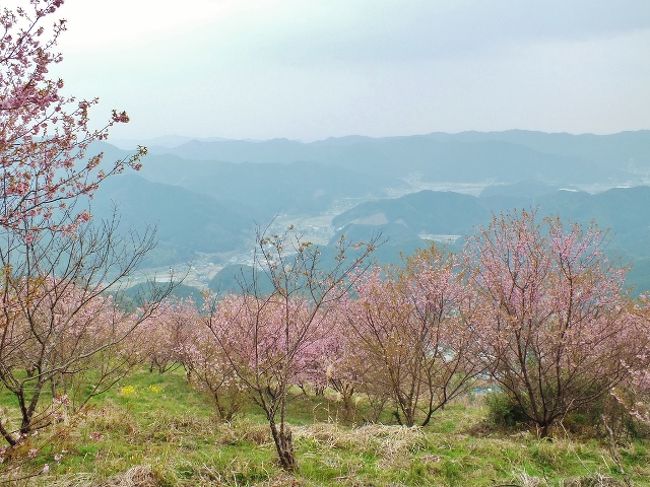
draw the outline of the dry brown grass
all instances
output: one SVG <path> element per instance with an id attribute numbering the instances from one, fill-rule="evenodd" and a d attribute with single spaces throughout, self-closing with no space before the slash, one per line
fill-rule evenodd
<path id="1" fill-rule="evenodd" d="M 247 420 L 243 418 L 238 418 L 231 422 L 222 424 L 220 428 L 220 443 L 234 445 L 243 442 L 250 442 L 256 445 L 261 446 L 271 444 L 272 439 L 268 425 Z"/>
<path id="2" fill-rule="evenodd" d="M 626 487 L 626 484 L 623 483 L 603 474 L 595 474 L 591 475 L 563 480 L 560 484 L 561 487 Z M 550 487 L 557 484 L 551 484 L 545 479 L 529 475 L 524 472 L 515 475 L 512 486 L 525 487 Z"/>
<path id="3" fill-rule="evenodd" d="M 60 476 L 56 478 L 45 476 L 38 478 L 38 485 L 53 487 L 159 487 L 161 484 L 150 467 L 146 465 L 139 465 L 131 468 L 125 472 L 114 476 L 106 480 L 97 479 L 93 474 L 85 473 L 81 473 L 72 475 Z"/>
<path id="4" fill-rule="evenodd" d="M 386 466 L 393 465 L 400 459 L 421 449 L 424 445 L 426 439 L 425 434 L 420 427 L 407 427 L 392 425 L 371 424 L 352 429 L 346 428 L 334 423 L 317 423 L 308 426 L 292 427 L 295 437 L 301 439 L 310 439 L 318 443 L 320 447 L 327 449 L 342 449 L 370 453 L 379 457 Z"/>

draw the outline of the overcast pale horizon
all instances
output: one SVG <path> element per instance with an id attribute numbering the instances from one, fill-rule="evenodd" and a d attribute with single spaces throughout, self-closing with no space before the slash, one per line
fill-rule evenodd
<path id="1" fill-rule="evenodd" d="M 112 132 L 115 139 L 133 139 L 172 135 L 258 139 L 283 138 L 310 140 L 349 135 L 387 136 L 435 132 L 488 131 L 519 129 L 577 133 L 609 133 L 650 128 L 650 62 L 650 3 L 643 0 L 551 2 L 445 0 L 400 2 L 393 0 L 357 1 L 189 0 L 178 6 L 176 2 L 147 0 L 103 2 L 68 0 L 62 11 L 70 26 L 60 45 L 65 58 L 61 68 L 68 92 L 87 97 L 100 96 L 102 103 L 93 116 L 97 121 L 112 108 L 125 108 L 133 122 Z"/>

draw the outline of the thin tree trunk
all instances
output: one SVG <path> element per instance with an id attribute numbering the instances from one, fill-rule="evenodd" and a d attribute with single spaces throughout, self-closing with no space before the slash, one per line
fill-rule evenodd
<path id="1" fill-rule="evenodd" d="M 293 472 L 297 469 L 297 465 L 292 440 L 292 435 L 290 429 L 285 426 L 282 431 L 278 430 L 277 426 L 274 421 L 270 421 L 269 424 L 281 467 L 288 472 Z"/>

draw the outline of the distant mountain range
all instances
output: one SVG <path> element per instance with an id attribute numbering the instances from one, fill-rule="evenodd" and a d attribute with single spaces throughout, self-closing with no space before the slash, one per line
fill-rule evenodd
<path id="1" fill-rule="evenodd" d="M 284 223 L 294 221 L 335 241 L 343 233 L 352 240 L 364 240 L 380 231 L 388 240 L 376 256 L 380 262 L 399 262 L 400 253 L 408 253 L 434 240 L 457 249 L 476 226 L 486 223 L 492 213 L 517 208 L 539 207 L 540 214 L 559 215 L 567 221 L 596 222 L 602 227 L 611 229 L 610 250 L 623 260 L 650 267 L 650 220 L 645 209 L 650 208 L 650 189 L 641 185 L 650 182 L 650 131 L 627 132 L 610 135 L 578 135 L 515 131 L 486 133 L 434 134 L 405 137 L 374 138 L 353 136 L 306 143 L 288 140 L 252 141 L 166 137 L 154 141 L 141 173 L 129 173 L 107 180 L 92 202 L 92 211 L 98 217 L 108 216 L 116 205 L 125 229 L 156 225 L 160 243 L 145 265 L 153 267 L 184 263 L 206 254 L 219 265 L 242 265 L 236 260 L 250 248 L 256 224 L 264 225 L 279 215 Z M 129 152 L 104 143 L 95 148 L 105 152 L 107 161 L 126 156 Z M 421 190 L 445 187 L 451 191 Z M 620 185 L 640 186 L 616 189 Z"/>
<path id="2" fill-rule="evenodd" d="M 232 140 L 190 141 L 173 148 L 153 147 L 153 154 L 173 154 L 186 159 L 198 160 L 258 163 L 309 162 L 333 165 L 364 173 L 380 174 L 395 177 L 417 174 L 427 180 L 444 181 L 491 181 L 510 182 L 531 179 L 562 184 L 571 183 L 604 183 L 650 176 L 650 131 L 625 132 L 611 135 L 586 135 L 555 134 L 514 130 L 502 132 L 465 132 L 457 134 L 434 133 L 414 136 L 375 138 L 357 136 L 328 139 L 309 143 L 280 139 L 265 141 L 236 141 Z"/>
<path id="3" fill-rule="evenodd" d="M 371 174 L 362 174 L 350 169 L 336 168 L 319 163 L 308 162 L 268 163 L 237 163 L 183 159 L 170 155 L 149 156 L 141 175 L 151 181 L 178 186 L 237 206 L 262 223 L 279 213 L 297 213 L 307 214 L 325 210 L 337 200 L 343 198 L 356 198 L 381 195 L 394 182 L 389 178 Z"/>

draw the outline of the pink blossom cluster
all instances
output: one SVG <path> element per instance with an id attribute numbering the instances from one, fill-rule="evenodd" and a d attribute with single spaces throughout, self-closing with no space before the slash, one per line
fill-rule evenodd
<path id="1" fill-rule="evenodd" d="M 152 315 L 138 331 L 144 338 L 142 347 L 146 347 L 151 370 L 155 368 L 162 373 L 179 364 L 189 364 L 193 346 L 201 340 L 194 334 L 202 331 L 200 315 L 196 305 L 192 299 L 179 300 L 175 299 L 169 299 L 162 302 Z"/>
<path id="2" fill-rule="evenodd" d="M 595 228 L 583 228 L 578 225 L 565 228 L 557 218 L 539 223 L 534 213 L 524 212 L 518 215 L 495 217 L 492 223 L 471 241 L 465 256 L 469 275 L 469 284 L 475 294 L 470 323 L 475 330 L 483 361 L 491 376 L 539 427 L 542 434 L 547 434 L 549 426 L 573 410 L 586 407 L 610 391 L 628 376 L 627 367 L 647 367 L 647 362 L 641 359 L 648 345 L 647 318 L 633 312 L 633 304 L 624 291 L 624 271 L 609 264 L 602 252 L 602 233 Z"/>
<path id="3" fill-rule="evenodd" d="M 271 383 L 278 374 L 288 374 L 292 382 L 296 383 L 305 380 L 310 370 L 309 379 L 322 380 L 319 376 L 325 356 L 321 353 L 327 349 L 327 341 L 332 338 L 330 334 L 332 330 L 329 309 L 314 309 L 306 299 L 296 298 L 290 299 L 274 295 L 267 298 L 261 298 L 245 295 L 230 295 L 219 301 L 215 312 L 211 314 L 208 323 L 213 338 L 225 352 L 233 366 L 245 376 L 262 376 Z"/>
<path id="4" fill-rule="evenodd" d="M 140 157 L 147 152 L 143 147 L 133 156 L 110 163 L 103 163 L 103 153 L 92 154 L 92 143 L 106 139 L 110 128 L 115 124 L 128 122 L 128 114 L 114 111 L 111 120 L 99 130 L 89 127 L 89 111 L 99 100 L 80 100 L 63 94 L 64 81 L 49 76 L 50 69 L 63 59 L 56 49 L 59 37 L 66 29 L 65 20 L 59 20 L 48 26 L 47 21 L 63 4 L 63 0 L 30 0 L 26 6 L 0 9 L 0 170 L 3 183 L 0 213 L 0 226 L 32 232 L 44 227 L 69 231 L 90 217 L 87 211 L 74 209 L 76 201 L 83 195 L 91 196 L 105 178 L 130 166 L 138 169 Z"/>
<path id="5" fill-rule="evenodd" d="M 129 313 L 120 310 L 112 296 L 104 293 L 102 286 L 84 286 L 70 279 L 63 279 L 53 275 L 42 277 L 14 277 L 10 268 L 5 268 L 1 274 L 0 297 L 3 303 L 3 317 L 0 329 L 0 385 L 15 397 L 20 407 L 22 419 L 19 425 L 13 425 L 4 418 L 0 418 L 0 433 L 10 445 L 14 445 L 32 432 L 61 420 L 84 405 L 90 397 L 102 393 L 141 359 L 143 355 L 142 343 L 131 333 L 150 316 L 145 310 L 137 309 Z M 50 397 L 42 393 L 46 386 L 51 393 Z"/>

